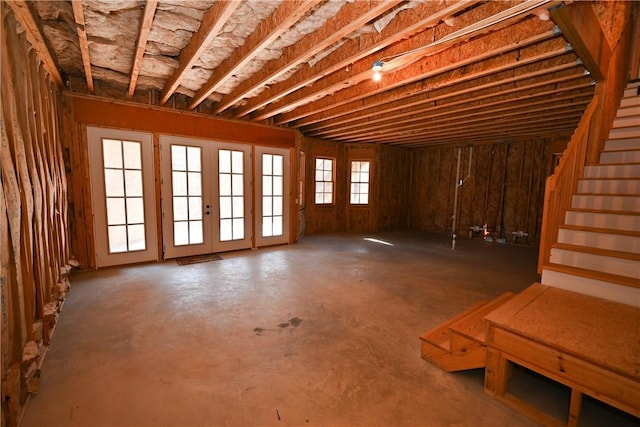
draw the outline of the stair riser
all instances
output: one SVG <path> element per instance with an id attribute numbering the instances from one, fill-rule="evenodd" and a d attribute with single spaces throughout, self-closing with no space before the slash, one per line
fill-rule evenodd
<path id="1" fill-rule="evenodd" d="M 601 153 L 600 158 L 600 163 L 605 164 L 631 163 L 640 163 L 640 150 L 638 151 L 633 151 L 611 152 L 605 152 Z"/>
<path id="2" fill-rule="evenodd" d="M 640 180 L 634 180 L 630 179 L 624 180 L 593 180 L 580 180 L 578 184 L 578 193 L 612 194 L 622 194 L 635 195 L 640 194 Z"/>
<path id="3" fill-rule="evenodd" d="M 572 208 L 577 209 L 603 210 L 635 212 L 640 213 L 640 196 L 618 196 L 596 195 L 574 195 L 572 198 Z"/>
<path id="4" fill-rule="evenodd" d="M 542 274 L 541 283 L 547 285 L 604 299 L 638 307 L 640 307 L 640 288 L 636 288 L 593 279 L 572 275 L 550 270 L 543 270 Z"/>
<path id="5" fill-rule="evenodd" d="M 627 165 L 605 165 L 587 166 L 584 170 L 584 178 L 640 178 L 640 164 L 629 164 Z"/>
<path id="6" fill-rule="evenodd" d="M 638 87 L 636 86 L 627 86 L 627 87 L 625 90 L 623 95 L 625 98 L 630 97 L 634 97 L 638 95 Z"/>
<path id="7" fill-rule="evenodd" d="M 609 135 L 609 139 L 632 138 L 640 138 L 640 126 L 634 126 L 630 127 L 625 127 L 617 128 L 615 127 L 610 130 Z"/>
<path id="8" fill-rule="evenodd" d="M 637 121 L 640 121 L 640 109 L 640 103 L 623 108 L 619 108 L 616 118 L 622 118 L 626 117 L 639 116 L 639 117 L 635 117 Z"/>
<path id="9" fill-rule="evenodd" d="M 569 211 L 565 215 L 565 223 L 569 225 L 600 228 L 607 228 L 617 230 L 636 231 L 640 230 L 640 215 L 622 215 L 606 213 L 583 212 Z"/>
<path id="10" fill-rule="evenodd" d="M 620 104 L 620 108 L 626 108 L 631 107 L 636 105 L 640 105 L 640 96 L 635 96 L 631 97 L 626 97 L 622 99 Z"/>
<path id="11" fill-rule="evenodd" d="M 640 254 L 640 237 L 625 235 L 604 233 L 580 230 L 566 229 L 559 229 L 558 243 L 561 243 L 587 247 L 598 248 L 608 250 L 616 250 L 631 253 Z"/>
<path id="12" fill-rule="evenodd" d="M 555 248 L 551 249 L 550 262 L 557 264 L 581 268 L 611 274 L 635 278 L 640 276 L 640 261 L 606 256 Z"/>
<path id="13" fill-rule="evenodd" d="M 613 123 L 612 129 L 627 128 L 638 127 L 640 123 L 640 119 L 639 118 L 635 116 L 630 116 L 632 117 L 620 117 L 615 119 Z"/>
<path id="14" fill-rule="evenodd" d="M 604 151 L 613 151 L 636 150 L 640 150 L 640 138 L 629 138 L 625 139 L 618 139 L 606 140 L 605 147 Z"/>

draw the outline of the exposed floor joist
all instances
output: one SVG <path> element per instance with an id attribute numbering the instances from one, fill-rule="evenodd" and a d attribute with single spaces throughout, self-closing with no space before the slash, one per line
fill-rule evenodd
<path id="1" fill-rule="evenodd" d="M 86 26 L 83 8 L 81 0 L 72 0 L 72 4 L 77 33 L 79 42 L 85 76 L 89 93 L 94 93 L 94 86 L 91 68 L 91 64 L 90 55 L 86 30 Z"/>
<path id="2" fill-rule="evenodd" d="M 139 34 L 135 52 L 128 93 L 128 97 L 130 100 L 133 96 L 137 82 L 148 39 L 149 34 L 158 3 L 158 0 L 146 0 L 143 17 L 141 21 Z"/>

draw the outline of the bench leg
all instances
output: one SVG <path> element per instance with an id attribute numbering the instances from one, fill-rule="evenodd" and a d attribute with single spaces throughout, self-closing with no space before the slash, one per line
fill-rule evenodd
<path id="1" fill-rule="evenodd" d="M 582 393 L 572 388 L 571 394 L 569 412 L 568 427 L 577 427 L 579 423 L 582 401 L 582 397 L 583 397 Z"/>

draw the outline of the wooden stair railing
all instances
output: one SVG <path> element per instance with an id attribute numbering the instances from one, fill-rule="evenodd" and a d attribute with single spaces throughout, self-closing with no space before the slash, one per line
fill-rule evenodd
<path id="1" fill-rule="evenodd" d="M 572 197 L 576 192 L 579 178 L 583 175 L 586 160 L 589 135 L 593 114 L 598 104 L 598 97 L 594 96 L 584 113 L 553 174 L 547 178 L 546 182 L 538 267 L 538 273 L 541 274 L 544 267 L 549 263 L 552 246 L 557 243 L 560 226 L 563 225 L 566 213 L 571 206 Z"/>

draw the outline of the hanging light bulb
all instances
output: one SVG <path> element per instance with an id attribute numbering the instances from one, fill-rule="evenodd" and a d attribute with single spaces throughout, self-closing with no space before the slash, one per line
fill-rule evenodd
<path id="1" fill-rule="evenodd" d="M 381 72 L 382 70 L 383 63 L 380 61 L 375 61 L 372 68 L 373 73 L 372 77 L 373 81 L 378 82 L 381 80 L 382 76 Z"/>

